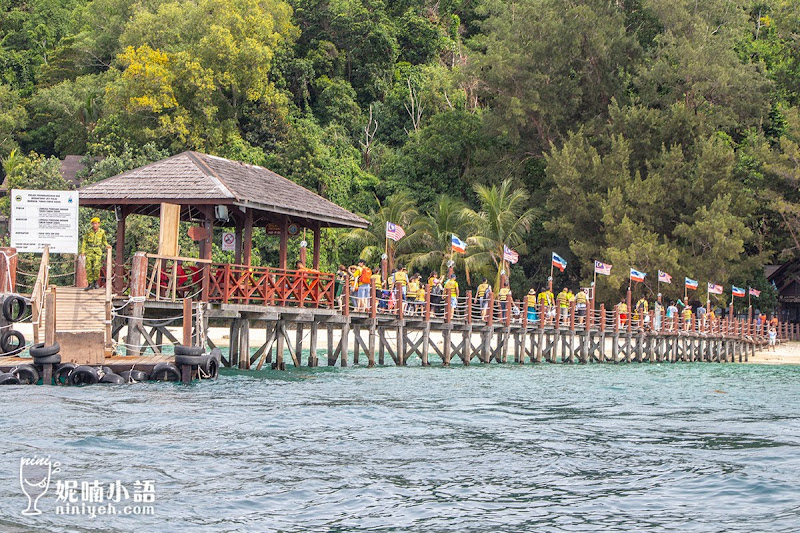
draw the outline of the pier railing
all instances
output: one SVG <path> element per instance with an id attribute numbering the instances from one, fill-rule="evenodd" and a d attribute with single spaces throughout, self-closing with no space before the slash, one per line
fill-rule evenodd
<path id="1" fill-rule="evenodd" d="M 335 301 L 335 278 L 334 274 L 310 270 L 292 270 L 231 264 L 211 264 L 209 271 L 209 282 L 208 301 L 223 303 L 318 308 L 333 308 Z"/>
<path id="2" fill-rule="evenodd" d="M 577 331 L 594 330 L 631 334 L 650 333 L 703 336 L 748 337 L 766 340 L 770 327 L 775 327 L 778 340 L 800 340 L 800 324 L 781 322 L 760 322 L 751 316 L 747 318 L 721 317 L 685 315 L 666 316 L 666 309 L 642 311 L 620 312 L 618 308 L 606 309 L 603 304 L 596 308 L 591 301 L 581 310 L 574 301 L 565 306 L 559 305 L 529 304 L 528 298 L 517 299 L 507 296 L 504 300 L 489 292 L 484 298 L 475 297 L 471 290 L 463 291 L 453 300 L 452 296 L 423 285 L 424 297 L 420 299 L 407 288 L 399 287 L 389 291 L 376 286 L 373 280 L 368 292 L 359 294 L 356 286 L 348 283 L 337 305 L 343 314 L 368 314 L 375 317 L 390 316 L 402 319 L 438 320 L 453 323 L 495 326 L 513 326 L 525 329 L 561 329 Z"/>

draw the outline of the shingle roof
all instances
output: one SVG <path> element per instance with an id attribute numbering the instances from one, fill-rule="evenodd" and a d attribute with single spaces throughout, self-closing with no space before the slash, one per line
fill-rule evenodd
<path id="1" fill-rule="evenodd" d="M 301 217 L 322 222 L 324 226 L 368 227 L 367 221 L 305 188 L 265 168 L 196 152 L 187 151 L 84 187 L 79 189 L 80 201 L 89 204 L 103 203 L 121 205 L 149 200 L 166 201 L 187 205 L 195 201 L 206 203 L 230 203 L 252 207 L 259 210 Z"/>

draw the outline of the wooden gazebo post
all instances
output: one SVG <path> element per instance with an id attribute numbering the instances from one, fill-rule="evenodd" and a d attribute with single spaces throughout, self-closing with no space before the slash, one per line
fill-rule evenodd
<path id="1" fill-rule="evenodd" d="M 116 243 L 115 258 L 116 264 L 114 268 L 114 272 L 113 289 L 116 294 L 120 294 L 124 291 L 125 242 L 126 220 L 130 212 L 130 206 L 119 206 L 121 212 L 119 220 L 117 222 Z"/>
<path id="2" fill-rule="evenodd" d="M 246 266 L 251 266 L 252 250 L 253 219 L 253 208 L 246 207 L 243 242 L 243 261 Z"/>
<path id="3" fill-rule="evenodd" d="M 319 270 L 320 260 L 321 233 L 320 224 L 318 222 L 314 224 L 313 231 L 313 270 Z"/>
<path id="4" fill-rule="evenodd" d="M 287 259 L 288 237 L 288 217 L 285 215 L 281 215 L 280 220 L 280 243 L 279 268 L 285 270 L 287 269 Z"/>

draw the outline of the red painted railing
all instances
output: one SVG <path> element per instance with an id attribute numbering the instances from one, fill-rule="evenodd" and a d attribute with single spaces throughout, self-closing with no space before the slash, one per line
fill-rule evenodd
<path id="1" fill-rule="evenodd" d="M 208 302 L 237 304 L 288 306 L 319 308 L 333 308 L 335 299 L 335 274 L 306 270 L 286 270 L 267 267 L 249 267 L 245 265 L 227 264 L 210 264 Z"/>

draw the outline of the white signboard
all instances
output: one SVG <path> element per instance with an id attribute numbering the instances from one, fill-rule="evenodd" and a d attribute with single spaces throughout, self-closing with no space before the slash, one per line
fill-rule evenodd
<path id="1" fill-rule="evenodd" d="M 25 190 L 13 189 L 11 193 L 11 245 L 19 252 L 42 252 L 45 245 L 50 245 L 50 253 L 68 253 L 77 254 L 79 237 L 78 216 L 78 191 Z"/>
<path id="2" fill-rule="evenodd" d="M 235 251 L 235 247 L 236 243 L 235 234 L 233 233 L 226 232 L 222 234 L 222 251 Z"/>

